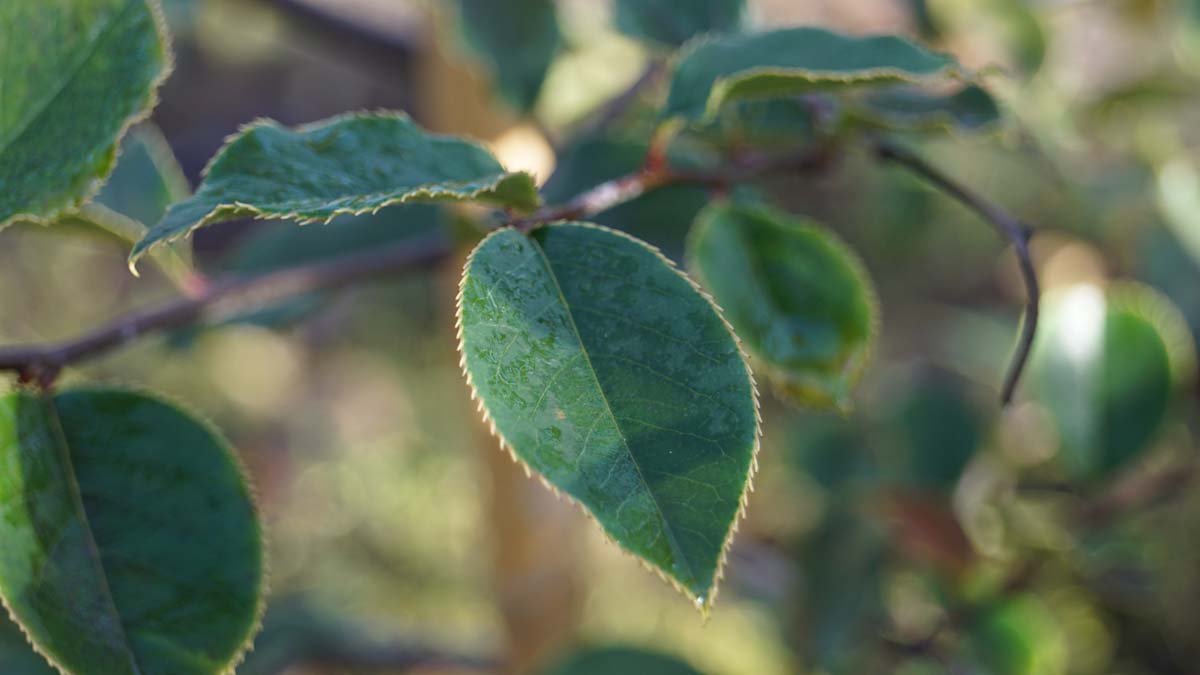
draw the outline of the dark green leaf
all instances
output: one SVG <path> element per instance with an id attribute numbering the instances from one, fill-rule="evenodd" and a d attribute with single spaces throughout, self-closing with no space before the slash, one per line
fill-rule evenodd
<path id="1" fill-rule="evenodd" d="M 781 392 L 802 404 L 847 408 L 851 402 L 851 394 L 872 353 L 878 330 L 878 307 L 873 285 L 856 256 L 829 231 L 817 225 L 768 208 L 720 202 L 709 207 L 698 216 L 689 245 L 689 264 L 725 311 L 732 325 Z"/>
<path id="2" fill-rule="evenodd" d="M 714 597 L 723 557 L 749 483 L 758 433 L 754 384 L 734 338 L 712 304 L 660 254 L 635 239 L 598 226 L 577 223 L 542 227 L 527 236 L 508 228 L 492 234 L 475 249 L 466 267 L 458 310 L 464 370 L 496 432 L 519 459 L 587 509 L 618 545 L 640 557 L 706 610 Z"/>
<path id="3" fill-rule="evenodd" d="M 488 63 L 499 92 L 520 111 L 528 111 L 536 102 L 549 67 L 562 46 L 562 37 L 559 28 L 554 0 L 509 0 L 503 3 L 492 0 L 458 0 L 463 33 L 469 46 Z"/>
<path id="4" fill-rule="evenodd" d="M 1065 471 L 1075 479 L 1099 478 L 1121 468 L 1147 446 L 1161 425 L 1177 388 L 1194 376 L 1194 346 L 1187 325 L 1170 301 L 1148 288 L 1131 284 L 1117 286 L 1105 292 L 1095 286 L 1078 286 L 1050 297 L 1031 365 L 1032 393 L 1054 417 L 1061 443 L 1060 458 Z"/>
<path id="5" fill-rule="evenodd" d="M 231 450 L 211 430 L 170 405 L 141 394 L 116 390 L 82 389 L 53 396 L 16 391 L 0 400 L 0 449 L 4 459 L 0 479 L 4 516 L 0 521 L 0 589 L 6 605 L 41 653 L 65 672 L 77 675 L 220 675 L 227 672 L 245 650 L 260 616 L 263 573 L 261 535 L 250 492 Z"/>
<path id="6" fill-rule="evenodd" d="M 680 55 L 674 71 L 664 115 L 695 121 L 714 117 L 723 104 L 739 99 L 780 98 L 817 91 L 902 82 L 922 82 L 957 75 L 960 69 L 952 57 L 930 51 L 896 36 L 852 37 L 806 26 L 756 34 L 732 35 L 697 41 Z"/>
<path id="7" fill-rule="evenodd" d="M 572 654 L 560 663 L 544 671 L 542 675 L 702 675 L 689 664 L 675 657 L 655 652 L 629 647 L 595 647 L 581 650 Z"/>
<path id="8" fill-rule="evenodd" d="M 994 126 L 1000 122 L 1000 111 L 995 101 L 987 91 L 975 85 L 968 85 L 955 93 L 947 95 L 932 95 L 912 86 L 896 87 L 870 92 L 854 108 L 855 117 L 866 123 L 888 129 L 941 131 L 950 130 L 980 131 Z"/>
<path id="9" fill-rule="evenodd" d="M 3 86 L 3 101 L 0 105 L 0 228 L 17 218 L 48 221 L 88 199 L 114 167 L 118 141 L 129 124 L 153 107 L 157 85 L 169 69 L 166 38 L 157 6 L 146 0 L 6 0 L 0 4 L 0 31 L 3 35 L 0 81 Z"/>
<path id="10" fill-rule="evenodd" d="M 984 442 L 984 421 L 972 403 L 966 382 L 948 373 L 930 370 L 903 375 L 885 398 L 889 404 L 882 410 L 879 443 L 893 445 L 881 454 L 892 470 L 890 474 L 900 481 L 905 488 L 949 492 L 954 489 L 964 469 Z"/>
<path id="11" fill-rule="evenodd" d="M 617 0 L 615 8 L 616 25 L 624 33 L 634 38 L 658 43 L 668 46 L 679 46 L 697 34 L 733 31 L 739 27 L 745 10 L 745 0 Z"/>
<path id="12" fill-rule="evenodd" d="M 531 175 L 506 172 L 496 159 L 481 146 L 456 138 L 428 134 L 403 114 L 350 114 L 292 130 L 264 120 L 244 129 L 221 149 L 207 170 L 204 181 L 194 196 L 171 207 L 167 214 L 131 252 L 131 265 L 154 246 L 183 237 L 198 227 L 241 217 L 281 218 L 306 222 L 328 221 L 339 215 L 369 213 L 399 203 L 474 200 L 520 209 L 533 209 L 540 201 Z"/>

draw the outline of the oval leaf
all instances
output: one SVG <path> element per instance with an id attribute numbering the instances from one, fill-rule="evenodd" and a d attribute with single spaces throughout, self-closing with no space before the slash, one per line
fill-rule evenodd
<path id="1" fill-rule="evenodd" d="M 458 0 L 462 32 L 470 48 L 490 65 L 497 91 L 510 103 L 520 111 L 528 111 L 536 103 L 549 68 L 563 44 L 554 0 L 509 0 L 503 3 L 492 0 Z"/>
<path id="2" fill-rule="evenodd" d="M 363 214 L 404 202 L 476 200 L 522 210 L 535 208 L 540 201 L 531 175 L 508 172 L 481 146 L 461 139 L 427 133 L 401 113 L 346 115 L 292 130 L 271 121 L 261 121 L 248 126 L 226 143 L 206 170 L 204 181 L 194 196 L 171 207 L 164 218 L 134 248 L 130 257 L 131 266 L 152 247 L 180 238 L 201 226 L 243 217 L 291 219 L 304 223 L 330 220 L 340 214 Z"/>
<path id="3" fill-rule="evenodd" d="M 88 198 L 114 167 L 117 144 L 126 127 L 153 107 L 156 88 L 169 70 L 165 31 L 156 5 L 146 0 L 6 0 L 0 4 L 0 24 L 3 28 L 3 55 L 0 61 L 3 102 L 0 106 L 0 228 L 15 219 L 51 220 L 60 212 L 77 206 Z"/>
<path id="4" fill-rule="evenodd" d="M 902 38 L 894 36 L 851 37 L 817 28 L 803 27 L 753 34 L 732 35 L 697 41 L 683 51 L 675 67 L 665 111 L 667 117 L 679 116 L 694 121 L 713 118 L 724 103 L 741 99 L 781 98 L 821 90 L 834 90 L 861 85 L 927 81 L 959 74 L 958 63 L 948 55 L 932 52 Z"/>
<path id="5" fill-rule="evenodd" d="M 753 381 L 732 334 L 714 306 L 658 252 L 627 235 L 594 225 L 575 223 L 542 227 L 527 236 L 509 228 L 493 233 L 474 250 L 464 271 L 458 313 L 464 370 L 485 415 L 517 459 L 535 470 L 553 486 L 580 502 L 617 544 L 636 555 L 706 610 L 714 597 L 724 555 L 748 488 L 759 434 Z"/>
<path id="6" fill-rule="evenodd" d="M 732 31 L 740 25 L 745 9 L 745 0 L 641 0 L 617 0 L 615 8 L 615 22 L 617 27 L 628 36 L 669 46 L 679 46 L 697 34 Z"/>
<path id="7" fill-rule="evenodd" d="M 1054 417 L 1060 439 L 1060 460 L 1067 473 L 1074 479 L 1100 478 L 1123 466 L 1147 446 L 1161 425 L 1177 387 L 1193 379 L 1195 359 L 1193 341 L 1186 324 L 1171 302 L 1146 286 L 1121 284 L 1104 291 L 1092 285 L 1077 286 L 1049 296 L 1046 315 L 1031 361 L 1032 394 Z"/>
<path id="8" fill-rule="evenodd" d="M 0 493 L 4 500 L 0 525 L 0 595 L 37 649 L 65 673 L 80 675 L 133 675 L 144 674 L 215 675 L 227 673 L 247 647 L 261 613 L 263 584 L 262 537 L 249 490 L 229 448 L 204 425 L 157 399 L 124 390 L 74 390 L 52 397 L 17 391 L 0 400 Z"/>
<path id="9" fill-rule="evenodd" d="M 727 313 L 728 319 L 782 393 L 802 405 L 849 407 L 851 394 L 871 355 L 878 332 L 879 310 L 872 282 L 856 256 L 828 231 L 813 223 L 767 208 L 722 202 L 711 205 L 699 215 L 689 242 L 688 263 Z"/>

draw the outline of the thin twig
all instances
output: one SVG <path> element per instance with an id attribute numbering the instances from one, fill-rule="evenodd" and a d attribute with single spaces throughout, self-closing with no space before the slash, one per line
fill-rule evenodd
<path id="1" fill-rule="evenodd" d="M 1029 356 L 1035 338 L 1038 320 L 1040 291 L 1036 272 L 1029 249 L 1029 242 L 1032 232 L 1031 228 L 1007 212 L 956 182 L 909 150 L 886 141 L 875 141 L 873 148 L 877 157 L 912 171 L 974 212 L 991 225 L 1013 245 L 1027 294 L 1020 334 L 1001 391 L 1001 401 L 1005 405 L 1010 403 Z"/>
<path id="2" fill-rule="evenodd" d="M 80 337 L 56 344 L 21 346 L 0 349 L 0 371 L 17 372 L 22 381 L 50 386 L 64 367 L 104 354 L 126 345 L 147 334 L 182 327 L 208 317 L 227 315 L 234 309 L 242 309 L 316 291 L 341 287 L 372 278 L 393 275 L 433 265 L 452 255 L 451 247 L 439 240 L 431 240 L 347 255 L 336 259 L 256 276 L 217 282 L 195 294 L 146 311 L 129 314 Z M 654 170 L 640 170 L 596 186 L 561 206 L 547 207 L 528 217 L 513 217 L 499 224 L 525 231 L 545 223 L 593 216 L 628 201 L 648 191 L 673 184 L 697 184 L 721 187 L 769 173 L 805 171 L 821 167 L 830 159 L 829 149 L 822 148 L 793 155 L 756 157 L 742 161 L 733 168 L 708 171 L 683 171 L 665 167 Z"/>

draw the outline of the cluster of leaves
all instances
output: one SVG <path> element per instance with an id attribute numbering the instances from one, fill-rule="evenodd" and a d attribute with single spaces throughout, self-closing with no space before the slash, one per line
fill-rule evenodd
<path id="1" fill-rule="evenodd" d="M 880 319 L 876 290 L 858 256 L 820 223 L 782 211 L 753 189 L 711 192 L 687 180 L 798 153 L 839 153 L 880 132 L 986 131 L 999 123 L 999 108 L 979 80 L 950 57 L 899 37 L 853 37 L 809 27 L 757 32 L 743 29 L 742 1 L 617 1 L 616 26 L 657 52 L 674 49 L 664 101 L 636 137 L 578 139 L 562 154 L 559 172 L 541 191 L 529 174 L 508 171 L 480 144 L 427 132 L 402 113 L 353 113 L 291 129 L 267 120 L 244 127 L 222 147 L 189 197 L 154 131 L 124 132 L 152 108 L 157 86 L 170 68 L 167 40 L 155 0 L 11 0 L 0 7 L 0 24 L 21 26 L 0 65 L 6 103 L 0 114 L 0 225 L 23 221 L 99 227 L 131 241 L 130 269 L 147 255 L 185 287 L 193 279 L 187 237 L 200 227 L 250 217 L 325 224 L 303 249 L 283 245 L 295 228 L 272 229 L 226 263 L 229 274 L 251 275 L 369 248 L 404 243 L 423 227 L 438 236 L 443 217 L 431 204 L 472 203 L 505 211 L 480 223 L 490 233 L 475 245 L 463 270 L 457 313 L 463 372 L 486 420 L 514 458 L 591 514 L 608 536 L 708 612 L 755 471 L 760 432 L 759 402 L 751 367 L 791 404 L 847 410 L 877 341 Z M 33 387 L 6 396 L 0 421 L 4 512 L 0 596 L 35 648 L 67 673 L 224 673 L 238 662 L 263 612 L 263 551 L 251 492 L 230 450 L 207 426 L 153 395 L 108 387 L 52 392 Z M 1038 392 L 1055 412 L 1072 476 L 1098 477 L 1120 467 L 1150 441 L 1175 388 L 1192 376 L 1191 338 L 1162 301 L 1135 288 L 1099 299 L 1093 342 L 1080 347 L 1077 322 L 1051 327 L 1040 350 Z M 493 63 L 497 88 L 514 107 L 528 112 L 562 43 L 553 1 L 523 0 L 518 10 L 492 2 L 459 0 L 466 43 Z M 545 206 L 622 177 L 639 182 L 643 194 L 605 213 L 575 213 L 601 222 L 576 222 Z M 651 655 L 601 651 L 578 656 L 555 673 L 694 671 Z M 926 462 L 920 429 L 897 455 L 942 494 L 957 480 L 976 445 L 964 439 L 959 463 Z M 683 258 L 701 287 L 651 244 L 659 227 L 688 232 Z M 897 418 L 937 418 L 960 400 L 937 387 Z M 837 523 L 827 525 L 821 545 L 858 551 L 873 544 L 841 541 Z M 675 205 L 674 223 L 647 224 L 655 199 Z M 818 577 L 814 593 L 826 593 L 847 570 L 830 568 Z M 996 609 L 997 634 L 1024 614 L 1008 606 Z M 963 413 L 959 430 L 974 437 L 970 413 Z M 286 312 L 303 315 L 309 297 Z M 835 443 L 839 462 L 854 453 Z M 851 471 L 834 465 L 829 480 Z M 892 508 L 920 508 L 900 499 Z"/>

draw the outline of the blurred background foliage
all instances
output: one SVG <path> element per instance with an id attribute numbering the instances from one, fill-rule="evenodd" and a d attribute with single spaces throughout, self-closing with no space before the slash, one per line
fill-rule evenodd
<path id="1" fill-rule="evenodd" d="M 1044 675 L 1195 673 L 1200 662 L 1200 492 L 1197 488 L 1195 336 L 1200 322 L 1200 6 L 1187 0 L 753 0 L 745 23 L 756 27 L 813 24 L 851 33 L 889 32 L 918 37 L 985 72 L 1005 118 L 992 132 L 910 139 L 947 172 L 1040 227 L 1032 246 L 1045 294 L 1044 319 L 1031 370 L 1015 404 L 1002 410 L 995 392 L 1016 330 L 1022 291 L 1016 265 L 1002 243 L 967 210 L 856 151 L 820 175 L 767 180 L 746 191 L 829 224 L 859 252 L 880 290 L 883 340 L 849 414 L 801 412 L 764 393 L 765 435 L 757 484 L 711 621 L 703 625 L 687 602 L 608 543 L 585 517 L 521 474 L 476 420 L 454 353 L 452 310 L 458 267 L 295 301 L 135 346 L 68 374 L 70 378 L 136 382 L 170 393 L 218 422 L 239 448 L 257 483 L 270 534 L 272 610 L 242 673 L 507 672 L 567 675 L 858 673 Z M 178 63 L 152 121 L 127 141 L 119 171 L 100 199 L 109 234 L 23 226 L 0 234 L 0 338 L 11 343 L 66 338 L 124 311 L 171 297 L 182 280 L 168 251 L 137 280 L 125 268 L 127 218 L 152 222 L 238 125 L 265 115 L 293 125 L 353 109 L 402 108 L 430 129 L 479 137 L 510 167 L 534 171 L 553 202 L 639 166 L 660 88 L 617 115 L 603 106 L 641 77 L 653 80 L 689 26 L 640 24 L 623 2 L 521 0 L 520 22 L 505 2 L 388 0 L 167 0 Z M 207 228 L 196 237 L 195 263 L 209 275 L 265 271 L 405 237 L 476 238 L 472 212 L 405 206 L 321 227 L 242 222 Z M 678 187 L 645 196 L 598 218 L 680 255 L 692 218 L 708 199 L 704 188 Z M 729 113 L 779 121 L 772 138 L 739 138 L 725 119 L 681 148 L 678 162 L 728 144 L 804 143 L 807 120 L 780 108 L 746 106 Z M 0 671 L 15 675 L 46 673 L 10 628 L 0 632 Z"/>

